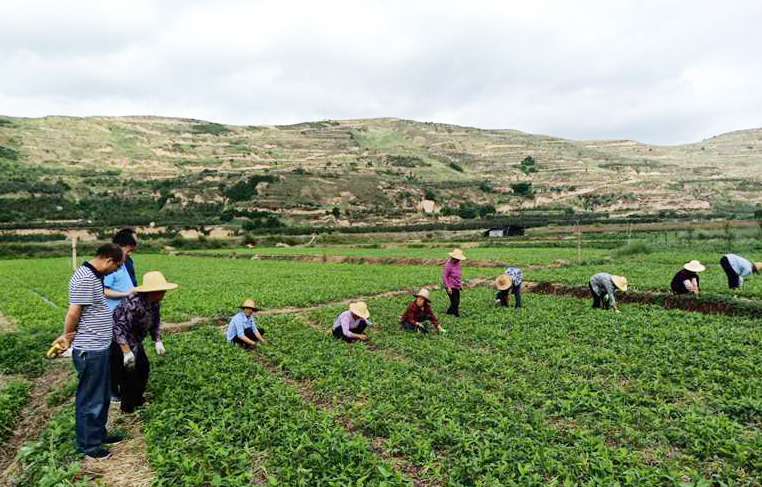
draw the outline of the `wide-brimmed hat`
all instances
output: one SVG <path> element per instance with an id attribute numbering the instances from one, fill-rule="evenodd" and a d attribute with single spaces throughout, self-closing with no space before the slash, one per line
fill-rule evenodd
<path id="1" fill-rule="evenodd" d="M 354 314 L 358 316 L 363 319 L 368 319 L 370 315 L 366 302 L 356 302 L 354 303 L 350 303 L 349 310 Z"/>
<path id="2" fill-rule="evenodd" d="M 461 249 L 457 248 L 456 248 L 451 252 L 447 254 L 452 258 L 459 260 L 465 260 L 466 258 Z"/>
<path id="3" fill-rule="evenodd" d="M 626 292 L 628 287 L 628 282 L 626 278 L 622 276 L 612 276 L 612 280 L 615 286 L 620 290 L 624 292 Z"/>
<path id="4" fill-rule="evenodd" d="M 513 280 L 511 276 L 504 274 L 498 277 L 495 282 L 496 288 L 500 291 L 507 290 L 513 286 Z"/>
<path id="5" fill-rule="evenodd" d="M 755 262 L 754 265 L 755 268 L 758 273 L 762 272 L 762 262 Z"/>
<path id="6" fill-rule="evenodd" d="M 421 297 L 430 302 L 430 294 L 428 290 L 424 288 L 422 288 L 418 293 L 413 295 L 415 297 Z"/>
<path id="7" fill-rule="evenodd" d="M 696 272 L 696 273 L 705 271 L 706 267 L 703 265 L 697 260 L 693 260 L 684 265 L 684 269 L 688 270 L 692 272 Z"/>
<path id="8" fill-rule="evenodd" d="M 241 304 L 240 308 L 249 308 L 255 311 L 259 311 L 260 310 L 254 301 L 250 299 L 246 299 L 242 305 Z"/>
<path id="9" fill-rule="evenodd" d="M 149 292 L 164 291 L 172 290 L 177 288 L 178 284 L 168 283 L 162 273 L 158 271 L 151 271 L 144 274 L 143 279 L 143 284 L 135 288 L 135 291 L 139 293 Z"/>

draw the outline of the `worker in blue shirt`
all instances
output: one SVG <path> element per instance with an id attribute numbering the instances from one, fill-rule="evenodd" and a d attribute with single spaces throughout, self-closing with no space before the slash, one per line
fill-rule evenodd
<path id="1" fill-rule="evenodd" d="M 256 319 L 253 315 L 259 310 L 253 300 L 247 298 L 241 307 L 242 311 L 239 312 L 232 317 L 229 323 L 227 331 L 227 338 L 228 342 L 237 344 L 246 349 L 251 349 L 259 342 L 263 344 L 267 342 L 263 337 L 265 330 L 257 326 Z"/>
<path id="2" fill-rule="evenodd" d="M 730 289 L 739 289 L 742 285 L 745 277 L 749 276 L 753 273 L 759 273 L 762 269 L 762 262 L 757 262 L 753 263 L 746 259 L 735 254 L 726 254 L 720 259 L 720 264 L 726 274 L 728 281 L 728 285 Z"/>

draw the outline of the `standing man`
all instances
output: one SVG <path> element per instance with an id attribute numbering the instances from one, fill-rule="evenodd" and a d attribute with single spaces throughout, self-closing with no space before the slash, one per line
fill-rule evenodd
<path id="1" fill-rule="evenodd" d="M 241 307 L 242 311 L 239 312 L 232 317 L 229 323 L 226 336 L 229 343 L 234 343 L 248 350 L 254 347 L 257 342 L 266 343 L 265 339 L 261 336 L 265 333 L 265 330 L 258 327 L 254 313 L 260 310 L 252 299 L 246 299 Z"/>
<path id="2" fill-rule="evenodd" d="M 462 276 L 461 261 L 466 259 L 461 249 L 456 248 L 448 254 L 450 258 L 446 261 L 442 274 L 443 284 L 450 300 L 450 305 L 446 313 L 459 318 L 459 311 L 460 295 L 462 287 Z"/>
<path id="3" fill-rule="evenodd" d="M 137 284 L 134 277 L 134 265 L 132 261 L 131 256 L 137 246 L 137 242 L 131 229 L 123 229 L 116 233 L 111 241 L 120 246 L 124 253 L 125 259 L 122 265 L 113 273 L 107 276 L 104 280 L 104 291 L 107 298 L 107 304 L 110 309 L 114 310 L 122 300 L 132 295 Z"/>
<path id="4" fill-rule="evenodd" d="M 107 435 L 106 426 L 110 401 L 110 373 L 109 364 L 113 325 L 112 313 L 106 304 L 103 282 L 104 276 L 113 272 L 122 264 L 123 250 L 114 243 L 101 246 L 97 250 L 95 258 L 86 262 L 75 271 L 69 282 L 69 307 L 66 314 L 63 334 L 53 343 L 63 350 L 73 347 L 72 358 L 78 377 L 76 396 L 76 450 L 92 459 L 106 459 L 112 454 L 102 446 L 115 443 L 120 439 Z"/>
<path id="5" fill-rule="evenodd" d="M 118 231 L 113 237 L 112 242 L 123 247 L 132 246 L 133 251 L 137 244 L 137 239 L 135 230 L 131 228 L 125 228 Z M 133 287 L 137 287 L 138 284 L 133 260 L 129 254 L 124 263 L 131 280 Z"/>
<path id="6" fill-rule="evenodd" d="M 700 287 L 699 283 L 700 281 L 698 273 L 702 272 L 706 270 L 705 266 L 701 264 L 698 260 L 693 260 L 683 266 L 685 267 L 676 273 L 671 282 L 670 286 L 673 293 L 678 295 L 692 293 L 695 295 L 699 294 Z"/>
<path id="7" fill-rule="evenodd" d="M 496 304 L 498 304 L 502 307 L 508 307 L 508 297 L 509 293 L 514 295 L 515 301 L 515 308 L 521 308 L 521 287 L 523 280 L 523 274 L 521 270 L 515 267 L 509 267 L 505 269 L 504 274 L 498 277 L 496 281 L 497 294 L 496 297 Z"/>
<path id="8" fill-rule="evenodd" d="M 720 259 L 720 264 L 726 274 L 728 281 L 728 285 L 730 289 L 739 289 L 742 285 L 745 277 L 749 276 L 753 273 L 759 273 L 762 269 L 762 262 L 756 262 L 753 264 L 748 260 L 735 254 L 726 254 Z"/>
<path id="9" fill-rule="evenodd" d="M 589 288 L 592 294 L 593 300 L 593 308 L 613 309 L 617 313 L 619 312 L 616 301 L 615 295 L 617 289 L 623 292 L 627 291 L 628 285 L 627 278 L 620 276 L 616 276 L 602 272 L 591 277 L 589 284 Z"/>
<path id="10" fill-rule="evenodd" d="M 160 326 L 160 303 L 168 290 L 176 289 L 178 284 L 168 283 L 160 271 L 150 271 L 143 276 L 143 284 L 135 289 L 136 293 L 122 301 L 114 312 L 114 334 L 111 346 L 112 355 L 111 368 L 115 384 L 115 391 L 121 399 L 120 409 L 126 413 L 131 413 L 144 403 L 144 394 L 148 380 L 150 368 L 149 362 L 143 346 L 143 340 L 150 333 L 154 343 L 157 355 L 164 355 L 165 349 L 161 341 Z"/>

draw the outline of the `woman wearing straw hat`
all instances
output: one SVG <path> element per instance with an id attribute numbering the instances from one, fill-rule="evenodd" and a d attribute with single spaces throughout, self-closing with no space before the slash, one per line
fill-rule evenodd
<path id="1" fill-rule="evenodd" d="M 601 308 L 612 309 L 616 312 L 619 312 L 616 301 L 615 294 L 617 289 L 623 292 L 627 292 L 628 284 L 627 279 L 621 276 L 617 276 L 602 272 L 592 276 L 589 282 L 589 288 L 593 297 L 593 308 Z"/>
<path id="2" fill-rule="evenodd" d="M 258 327 L 254 313 L 260 310 L 252 299 L 246 299 L 240 307 L 242 311 L 239 312 L 232 317 L 229 323 L 226 336 L 229 343 L 234 343 L 248 350 L 254 347 L 257 342 L 266 343 L 265 339 L 261 336 L 265 334 L 264 329 Z"/>
<path id="3" fill-rule="evenodd" d="M 762 262 L 756 262 L 752 264 L 752 262 L 742 257 L 735 254 L 726 254 L 720 259 L 720 264 L 726 274 L 728 281 L 728 285 L 730 289 L 739 289 L 742 285 L 745 277 L 749 276 L 753 273 L 758 273 L 762 271 Z"/>
<path id="4" fill-rule="evenodd" d="M 114 312 L 114 329 L 111 349 L 112 391 L 116 396 L 121 398 L 121 410 L 129 414 L 144 403 L 144 394 L 148 380 L 150 368 L 149 362 L 143 346 L 143 340 L 149 333 L 155 343 L 155 347 L 157 355 L 164 355 L 165 349 L 161 341 L 160 324 L 160 304 L 167 291 L 178 288 L 177 284 L 167 282 L 161 272 L 151 271 L 143 275 L 143 284 L 135 288 L 135 294 L 121 301 Z"/>
<path id="5" fill-rule="evenodd" d="M 702 272 L 706 270 L 705 266 L 701 264 L 698 260 L 692 260 L 683 266 L 683 269 L 677 272 L 673 278 L 670 286 L 673 293 L 678 295 L 691 293 L 698 295 L 700 290 L 699 281 L 700 281 L 698 273 Z"/>
<path id="6" fill-rule="evenodd" d="M 366 303 L 362 302 L 355 302 L 349 304 L 349 309 L 343 312 L 338 316 L 333 325 L 332 330 L 334 338 L 343 340 L 348 343 L 353 343 L 358 340 L 364 341 L 368 338 L 364 333 L 365 329 L 370 323 L 368 319 L 370 314 Z"/>
<path id="7" fill-rule="evenodd" d="M 456 248 L 448 254 L 450 258 L 445 263 L 442 274 L 443 284 L 450 300 L 450 305 L 445 314 L 459 317 L 460 294 L 462 287 L 462 276 L 461 261 L 466 259 L 461 249 Z"/>
<path id="8" fill-rule="evenodd" d="M 438 322 L 430 305 L 430 298 L 429 291 L 423 287 L 417 294 L 413 295 L 416 299 L 410 304 L 401 318 L 401 326 L 406 331 L 428 333 L 428 327 L 425 323 L 429 322 L 434 326 L 438 332 L 444 333 L 445 331 Z"/>
<path id="9" fill-rule="evenodd" d="M 521 308 L 521 285 L 523 281 L 523 274 L 521 270 L 515 267 L 508 267 L 505 270 L 503 275 L 499 276 L 496 280 L 497 295 L 496 296 L 496 304 L 498 304 L 502 307 L 508 307 L 508 297 L 509 293 L 513 294 L 515 298 L 515 308 Z"/>

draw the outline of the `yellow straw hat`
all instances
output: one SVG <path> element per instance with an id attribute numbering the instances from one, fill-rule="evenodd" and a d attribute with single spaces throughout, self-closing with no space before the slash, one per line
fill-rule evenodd
<path id="1" fill-rule="evenodd" d="M 249 308 L 255 311 L 259 311 L 261 309 L 259 309 L 254 301 L 250 299 L 246 299 L 242 305 L 241 304 L 240 308 Z"/>
<path id="2" fill-rule="evenodd" d="M 451 252 L 447 254 L 452 258 L 459 260 L 465 260 L 466 258 L 461 249 L 457 248 L 456 248 Z"/>
<path id="3" fill-rule="evenodd" d="M 693 260 L 684 265 L 684 269 L 688 270 L 692 272 L 696 272 L 696 273 L 705 271 L 706 267 L 703 265 L 697 260 Z"/>
<path id="4" fill-rule="evenodd" d="M 354 303 L 350 303 L 349 310 L 354 314 L 358 316 L 363 319 L 368 319 L 370 315 L 366 302 L 356 302 Z"/>
<path id="5" fill-rule="evenodd" d="M 754 265 L 755 268 L 758 273 L 762 272 L 762 262 L 755 262 Z"/>
<path id="6" fill-rule="evenodd" d="M 612 276 L 612 280 L 615 286 L 620 290 L 624 292 L 626 292 L 628 287 L 628 282 L 626 278 L 622 276 Z"/>
<path id="7" fill-rule="evenodd" d="M 503 274 L 497 278 L 495 284 L 497 289 L 500 291 L 506 290 L 512 287 L 513 283 L 513 280 L 511 276 Z"/>
<path id="8" fill-rule="evenodd" d="M 139 293 L 161 291 L 166 291 L 176 289 L 179 285 L 172 283 L 168 283 L 162 273 L 158 271 L 151 271 L 144 274 L 143 279 L 143 284 L 135 288 L 135 291 Z"/>

